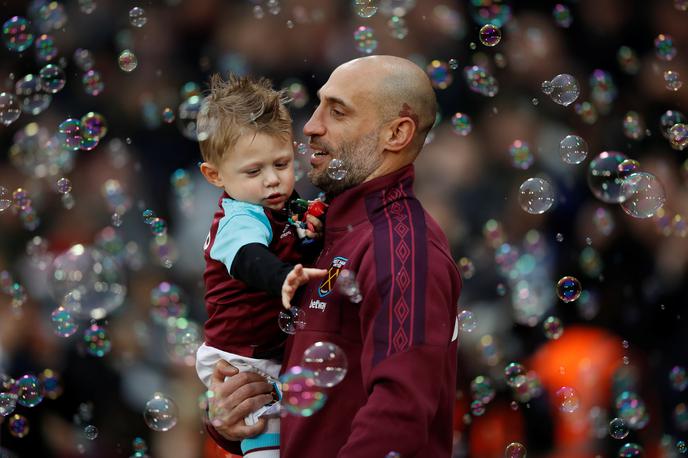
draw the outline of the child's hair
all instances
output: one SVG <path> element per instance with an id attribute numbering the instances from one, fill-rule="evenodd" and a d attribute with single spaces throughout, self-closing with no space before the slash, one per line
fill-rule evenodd
<path id="1" fill-rule="evenodd" d="M 291 115 L 285 105 L 287 99 L 283 92 L 274 90 L 270 79 L 262 78 L 256 81 L 248 77 L 239 77 L 230 73 L 228 81 L 223 81 L 219 74 L 214 74 L 211 78 L 209 95 L 205 98 L 197 118 L 197 130 L 200 149 L 204 161 L 219 163 L 225 153 L 233 147 L 241 135 L 249 132 L 265 134 L 291 140 Z"/>

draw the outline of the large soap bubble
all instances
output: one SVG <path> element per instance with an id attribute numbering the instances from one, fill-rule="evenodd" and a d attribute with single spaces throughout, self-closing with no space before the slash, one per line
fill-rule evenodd
<path id="1" fill-rule="evenodd" d="M 620 203 L 625 201 L 628 196 L 628 189 L 622 189 L 624 177 L 618 166 L 629 158 L 622 153 L 611 151 L 606 151 L 601 153 L 590 162 L 588 172 L 588 184 L 595 197 L 607 203 Z"/>

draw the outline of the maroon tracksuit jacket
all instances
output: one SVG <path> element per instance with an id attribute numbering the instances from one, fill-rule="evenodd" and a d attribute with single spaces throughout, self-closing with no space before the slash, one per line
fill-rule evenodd
<path id="1" fill-rule="evenodd" d="M 453 411 L 457 363 L 456 316 L 461 280 L 444 234 L 413 194 L 414 168 L 411 164 L 391 174 L 374 179 L 346 191 L 331 201 L 325 226 L 324 248 L 314 267 L 330 269 L 326 280 L 310 282 L 299 304 L 306 313 L 306 327 L 288 339 L 284 369 L 301 363 L 303 352 L 316 341 L 332 342 L 345 351 L 348 361 L 348 373 L 340 384 L 327 390 L 328 400 L 323 408 L 310 417 L 285 416 L 281 423 L 281 458 L 327 458 L 331 457 L 382 458 L 392 450 L 404 457 L 442 458 L 451 456 Z M 334 286 L 341 268 L 355 271 L 363 301 L 354 304 Z"/>

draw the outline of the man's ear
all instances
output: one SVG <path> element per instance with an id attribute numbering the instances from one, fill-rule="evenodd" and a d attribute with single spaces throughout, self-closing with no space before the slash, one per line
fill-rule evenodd
<path id="1" fill-rule="evenodd" d="M 399 152 L 412 142 L 416 129 L 416 123 L 409 117 L 400 117 L 391 121 L 387 128 L 385 142 L 385 146 L 388 151 Z"/>
<path id="2" fill-rule="evenodd" d="M 200 170 L 203 175 L 208 182 L 213 185 L 222 188 L 224 188 L 223 182 L 220 176 L 217 168 L 211 163 L 207 162 L 203 162 L 200 166 Z"/>

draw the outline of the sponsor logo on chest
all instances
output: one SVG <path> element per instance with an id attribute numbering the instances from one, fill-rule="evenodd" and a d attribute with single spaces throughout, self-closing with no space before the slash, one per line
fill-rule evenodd
<path id="1" fill-rule="evenodd" d="M 317 300 L 316 301 L 315 299 L 310 301 L 309 309 L 314 309 L 319 310 L 322 312 L 324 312 L 327 306 L 327 303 L 323 301 Z"/>

